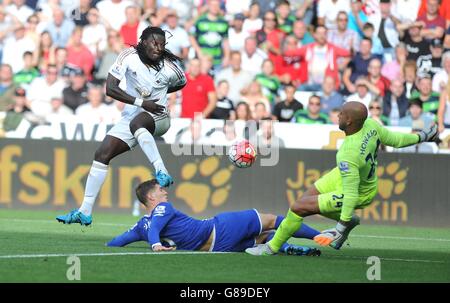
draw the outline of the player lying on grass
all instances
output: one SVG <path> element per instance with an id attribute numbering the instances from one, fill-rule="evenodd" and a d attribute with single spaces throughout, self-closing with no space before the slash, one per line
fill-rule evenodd
<path id="1" fill-rule="evenodd" d="M 186 78 L 178 63 L 180 59 L 165 48 L 166 42 L 165 31 L 157 27 L 147 27 L 142 33 L 138 44 L 121 52 L 110 69 L 106 82 L 106 94 L 116 100 L 126 103 L 121 120 L 109 130 L 102 143 L 95 153 L 94 159 L 87 179 L 83 201 L 80 208 L 69 213 L 55 218 L 60 222 L 67 224 L 78 223 L 82 225 L 90 225 L 92 221 L 92 209 L 101 187 L 106 179 L 110 161 L 119 155 L 139 145 L 155 169 L 156 180 L 163 186 L 169 186 L 173 181 L 167 170 L 159 153 L 154 137 L 164 135 L 170 127 L 170 119 L 167 107 L 168 105 L 167 94 L 182 89 L 186 84 Z M 120 84 L 127 84 L 124 90 Z"/>
<path id="2" fill-rule="evenodd" d="M 246 250 L 247 253 L 254 255 L 271 255 L 276 253 L 280 248 L 302 225 L 303 218 L 311 215 L 318 214 L 338 221 L 335 228 L 324 231 L 313 239 L 322 246 L 329 245 L 338 250 L 347 238 L 351 230 L 359 224 L 359 219 L 354 213 L 355 208 L 363 208 L 368 206 L 377 193 L 377 152 L 380 144 L 398 148 L 434 140 L 437 134 L 436 124 L 427 130 L 415 134 L 391 132 L 372 119 L 368 118 L 366 106 L 359 102 L 347 102 L 343 106 L 339 115 L 339 128 L 345 132 L 346 137 L 336 156 L 337 167 L 315 182 L 290 208 L 286 217 L 278 228 L 274 237 L 268 242 Z"/>
<path id="3" fill-rule="evenodd" d="M 223 252 L 242 252 L 247 248 L 268 240 L 274 234 L 273 229 L 277 228 L 283 217 L 269 214 L 261 214 L 255 209 L 233 212 L 227 212 L 219 214 L 212 218 L 203 220 L 197 220 L 175 209 L 167 198 L 168 192 L 153 179 L 142 183 L 136 189 L 136 194 L 139 200 L 145 207 L 147 215 L 142 218 L 129 230 L 110 241 L 106 246 L 121 247 L 139 241 L 147 241 L 151 246 L 153 251 L 170 251 L 175 249 Z M 320 250 L 313 248 L 300 246 L 284 243 L 278 250 L 283 253 L 299 255 L 320 255 Z M 293 237 L 313 239 L 319 232 L 304 224 L 299 230 L 293 233 Z M 169 248 L 162 243 L 172 243 Z"/>

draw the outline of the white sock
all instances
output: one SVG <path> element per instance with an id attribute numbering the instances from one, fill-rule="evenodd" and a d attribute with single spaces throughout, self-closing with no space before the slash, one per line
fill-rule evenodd
<path id="1" fill-rule="evenodd" d="M 167 169 L 165 167 L 156 145 L 155 141 L 153 137 L 147 129 L 143 128 L 139 128 L 134 135 L 138 142 L 141 148 L 148 159 L 153 165 L 156 173 L 161 170 L 167 173 Z"/>
<path id="2" fill-rule="evenodd" d="M 108 171 L 108 165 L 95 161 L 93 161 L 87 180 L 85 189 L 85 193 L 82 205 L 79 209 L 79 211 L 86 215 L 91 215 L 93 206 L 97 197 L 101 187 L 105 181 Z"/>

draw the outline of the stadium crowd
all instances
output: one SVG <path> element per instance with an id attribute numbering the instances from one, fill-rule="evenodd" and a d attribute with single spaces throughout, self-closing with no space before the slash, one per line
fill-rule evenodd
<path id="1" fill-rule="evenodd" d="M 195 112 L 202 112 L 204 118 L 239 120 L 278 120 L 282 122 L 317 124 L 336 124 L 340 106 L 347 100 L 360 101 L 366 105 L 371 116 L 384 125 L 410 127 L 415 130 L 424 128 L 434 121 L 438 123 L 440 132 L 450 125 L 450 0 L 178 0 L 3 0 L 0 9 L 0 128 L 4 131 L 14 130 L 23 119 L 40 124 L 79 116 L 82 120 L 111 123 L 118 121 L 123 104 L 104 95 L 104 84 L 109 68 L 123 49 L 137 44 L 140 34 L 148 25 L 159 26 L 167 31 L 167 48 L 182 59 L 188 81 L 187 86 L 180 92 L 169 96 L 171 117 L 193 118 Z"/>

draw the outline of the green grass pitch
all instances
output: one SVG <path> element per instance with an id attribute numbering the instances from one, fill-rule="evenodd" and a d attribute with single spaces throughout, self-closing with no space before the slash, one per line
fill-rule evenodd
<path id="1" fill-rule="evenodd" d="M 94 213 L 94 223 L 92 227 L 82 227 L 78 225 L 64 225 L 56 222 L 54 217 L 62 212 L 46 211 L 32 211 L 0 209 L 0 282 L 74 282 L 67 280 L 66 273 L 70 265 L 66 264 L 68 255 L 79 255 L 81 263 L 81 282 L 282 282 L 374 282 L 367 279 L 367 272 L 371 264 L 366 264 L 368 256 L 378 256 L 381 261 L 381 282 L 450 282 L 450 229 L 376 226 L 358 226 L 349 238 L 349 244 L 339 251 L 323 247 L 321 257 L 278 256 L 268 257 L 256 257 L 240 253 L 214 254 L 204 253 L 188 254 L 182 252 L 151 254 L 148 246 L 145 242 L 137 243 L 125 248 L 108 248 L 104 246 L 105 242 L 129 228 L 135 223 L 136 219 L 130 215 L 104 214 Z M 311 223 L 313 227 L 320 229 L 334 226 L 331 221 L 328 225 Z M 293 240 L 299 244 L 316 246 L 309 240 Z"/>

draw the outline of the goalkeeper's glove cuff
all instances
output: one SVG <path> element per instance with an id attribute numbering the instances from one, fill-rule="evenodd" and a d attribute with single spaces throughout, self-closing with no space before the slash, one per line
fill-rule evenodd
<path id="1" fill-rule="evenodd" d="M 340 222 L 338 222 L 336 226 L 336 229 L 339 233 L 343 234 L 347 228 L 348 227 Z"/>
<path id="2" fill-rule="evenodd" d="M 437 125 L 434 125 L 429 128 L 430 129 L 418 131 L 417 135 L 419 136 L 419 143 L 433 141 L 436 137 L 438 132 L 438 128 Z"/>

